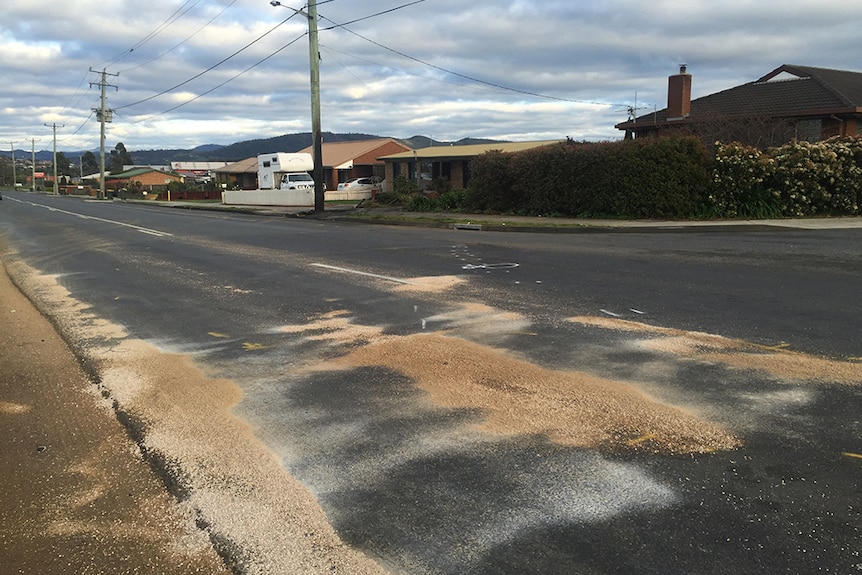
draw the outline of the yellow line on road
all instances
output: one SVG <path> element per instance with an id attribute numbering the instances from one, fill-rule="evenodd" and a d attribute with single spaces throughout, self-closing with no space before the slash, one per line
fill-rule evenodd
<path id="1" fill-rule="evenodd" d="M 628 441 L 625 443 L 630 446 L 633 446 L 652 439 L 656 438 L 656 434 L 652 433 L 649 433 Z"/>
<path id="2" fill-rule="evenodd" d="M 844 452 L 841 454 L 848 457 L 862 459 L 862 454 L 858 454 L 849 452 Z"/>
<path id="3" fill-rule="evenodd" d="M 245 342 L 247 343 L 243 343 L 243 348 L 247 351 L 254 351 L 259 350 L 266 349 L 270 347 L 263 344 L 257 343 L 251 343 Z"/>
<path id="4" fill-rule="evenodd" d="M 208 336 L 209 335 L 216 338 L 226 338 L 230 337 L 228 335 L 216 332 L 208 332 Z"/>

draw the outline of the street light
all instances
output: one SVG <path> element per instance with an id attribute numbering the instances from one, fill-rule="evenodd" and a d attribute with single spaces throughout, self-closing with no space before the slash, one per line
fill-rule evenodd
<path id="1" fill-rule="evenodd" d="M 308 22 L 311 101 L 311 111 L 313 150 L 313 178 L 315 183 L 314 204 L 314 209 L 316 213 L 324 211 L 325 197 L 325 184 L 323 174 L 320 96 L 319 57 L 316 0 L 309 0 L 307 12 L 283 5 L 279 0 L 273 0 L 269 3 L 275 7 L 283 7 L 307 18 Z"/>

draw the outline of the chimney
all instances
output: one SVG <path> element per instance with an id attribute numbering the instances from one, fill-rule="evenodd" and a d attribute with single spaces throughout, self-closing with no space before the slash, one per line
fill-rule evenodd
<path id="1" fill-rule="evenodd" d="M 688 116 L 690 112 L 691 92 L 692 76 L 686 73 L 686 65 L 681 64 L 679 74 L 670 76 L 668 80 L 668 92 L 667 117 L 669 120 L 676 119 L 681 119 Z"/>

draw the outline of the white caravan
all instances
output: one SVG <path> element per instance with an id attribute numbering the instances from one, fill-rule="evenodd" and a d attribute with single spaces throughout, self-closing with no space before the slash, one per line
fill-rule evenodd
<path id="1" fill-rule="evenodd" d="M 258 155 L 258 183 L 261 190 L 279 189 L 284 190 L 313 190 L 315 185 L 313 178 L 307 173 L 314 168 L 312 155 L 307 153 L 287 153 L 278 152 Z"/>

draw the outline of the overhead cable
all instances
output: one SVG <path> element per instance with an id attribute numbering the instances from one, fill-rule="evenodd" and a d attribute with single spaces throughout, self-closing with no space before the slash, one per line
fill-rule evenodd
<path id="1" fill-rule="evenodd" d="M 117 110 L 131 107 L 149 101 L 173 91 L 187 84 L 209 72 L 236 56 L 258 42 L 266 36 L 297 15 L 293 13 L 274 27 L 230 55 L 224 58 L 215 64 L 186 80 L 172 87 L 153 95 L 138 101 L 115 108 Z M 264 61 L 270 57 L 268 57 L 261 61 Z"/>

